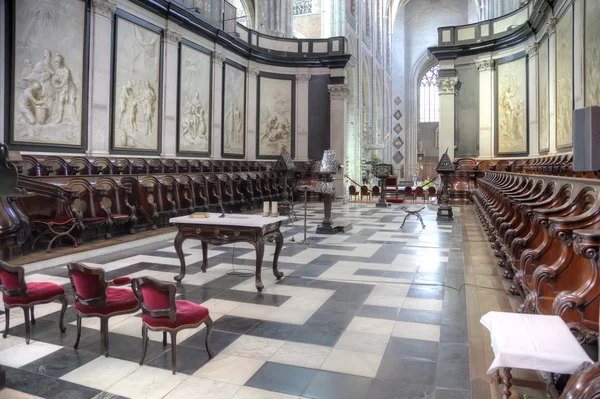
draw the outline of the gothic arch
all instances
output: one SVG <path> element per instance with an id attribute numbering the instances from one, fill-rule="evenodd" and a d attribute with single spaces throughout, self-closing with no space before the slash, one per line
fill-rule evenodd
<path id="1" fill-rule="evenodd" d="M 253 2 L 250 0 L 228 0 L 228 2 L 238 9 L 236 16 L 245 15 L 247 21 L 245 25 L 252 30 L 255 26 L 255 14 Z"/>

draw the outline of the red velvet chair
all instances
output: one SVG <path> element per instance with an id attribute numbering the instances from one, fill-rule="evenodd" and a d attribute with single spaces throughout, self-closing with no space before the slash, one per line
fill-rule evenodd
<path id="1" fill-rule="evenodd" d="M 62 303 L 59 325 L 62 334 L 66 331 L 64 324 L 64 317 L 68 302 L 67 301 L 64 288 L 57 284 L 49 282 L 36 282 L 26 283 L 24 276 L 24 268 L 21 266 L 11 266 L 4 262 L 0 261 L 0 289 L 3 294 L 3 299 L 5 310 L 5 330 L 3 334 L 3 338 L 7 337 L 9 329 L 10 313 L 10 308 L 22 308 L 24 313 L 26 333 L 26 343 L 29 344 L 31 333 L 31 324 L 35 325 L 34 306 L 40 304 L 44 304 L 52 302 L 56 300 Z"/>
<path id="2" fill-rule="evenodd" d="M 368 200 L 369 198 L 370 200 L 371 192 L 367 186 L 363 185 L 362 187 L 361 185 L 360 197 L 362 201 L 363 196 L 366 196 Z"/>
<path id="3" fill-rule="evenodd" d="M 380 195 L 380 188 L 377 186 L 373 186 L 371 190 L 372 194 L 371 194 L 373 198 L 375 197 L 379 197 Z"/>
<path id="4" fill-rule="evenodd" d="M 428 199 L 430 199 L 436 196 L 436 188 L 432 186 L 431 186 L 427 188 Z"/>
<path id="5" fill-rule="evenodd" d="M 358 197 L 359 193 L 357 191 L 355 186 L 354 185 L 350 185 L 352 186 L 349 186 L 349 195 L 351 200 L 353 196 L 356 201 L 356 197 Z"/>
<path id="6" fill-rule="evenodd" d="M 81 317 L 99 317 L 101 321 L 101 332 L 104 354 L 107 358 L 109 349 L 108 334 L 108 318 L 118 315 L 133 313 L 139 310 L 140 306 L 137 298 L 133 291 L 129 289 L 114 288 L 113 286 L 123 286 L 131 283 L 130 277 L 119 277 L 110 281 L 105 281 L 105 271 L 101 268 L 93 268 L 80 263 L 69 263 L 67 267 L 72 286 L 75 299 L 75 308 L 77 316 L 77 337 L 74 349 L 78 348 L 81 332 Z"/>
<path id="7" fill-rule="evenodd" d="M 424 187 L 419 186 L 415 188 L 414 196 L 415 200 L 417 197 L 423 198 L 424 201 L 425 199 Z"/>
<path id="8" fill-rule="evenodd" d="M 146 354 L 148 339 L 148 331 L 163 331 L 163 346 L 166 346 L 166 335 L 169 331 L 171 338 L 172 374 L 176 374 L 176 335 L 180 330 L 199 327 L 202 323 L 206 325 L 206 332 L 205 345 L 210 358 L 214 357 L 214 353 L 210 347 L 209 342 L 212 331 L 212 321 L 207 308 L 186 300 L 175 300 L 176 286 L 172 283 L 165 283 L 149 277 L 141 277 L 133 280 L 132 284 L 134 291 L 140 302 L 143 313 L 142 320 L 142 334 L 143 342 L 142 355 L 138 364 L 142 365 Z"/>
<path id="9" fill-rule="evenodd" d="M 412 188 L 413 187 L 406 186 L 404 190 L 405 199 L 408 199 L 409 197 L 413 197 L 414 200 L 414 194 Z"/>

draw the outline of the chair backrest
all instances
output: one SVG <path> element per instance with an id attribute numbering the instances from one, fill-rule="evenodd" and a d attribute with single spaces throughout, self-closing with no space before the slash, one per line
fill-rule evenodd
<path id="1" fill-rule="evenodd" d="M 84 305 L 91 306 L 106 305 L 106 289 L 108 285 L 105 279 L 105 273 L 104 269 L 91 267 L 80 263 L 73 262 L 68 264 L 67 267 L 73 290 L 75 301 L 79 302 Z"/>
<path id="2" fill-rule="evenodd" d="M 390 176 L 385 179 L 385 185 L 388 186 L 396 186 L 397 184 L 397 177 L 395 176 Z"/>
<path id="3" fill-rule="evenodd" d="M 350 195 L 355 195 L 356 193 L 356 187 L 354 185 L 350 185 L 349 190 Z"/>
<path id="4" fill-rule="evenodd" d="M 430 196 L 434 196 L 436 193 L 436 188 L 432 186 L 428 187 L 428 193 Z"/>
<path id="5" fill-rule="evenodd" d="M 175 302 L 176 288 L 175 284 L 162 282 L 149 277 L 141 277 L 132 280 L 132 287 L 141 305 L 143 313 L 153 317 L 169 317 L 171 321 L 175 321 L 176 317 L 176 304 Z"/>
<path id="6" fill-rule="evenodd" d="M 369 194 L 369 190 L 367 186 L 363 185 L 362 187 L 361 185 L 361 194 Z"/>
<path id="7" fill-rule="evenodd" d="M 379 186 L 373 186 L 372 189 L 372 193 L 375 194 L 379 194 L 380 190 Z"/>
<path id="8" fill-rule="evenodd" d="M 420 195 L 419 196 L 424 194 L 424 191 L 423 187 L 419 186 L 417 188 L 416 186 L 415 193 L 416 195 Z"/>
<path id="9" fill-rule="evenodd" d="M 24 268 L 21 266 L 13 266 L 1 261 L 0 262 L 0 291 L 7 296 L 20 296 L 24 298 L 27 297 L 27 286 L 24 277 Z"/>
<path id="10" fill-rule="evenodd" d="M 412 195 L 413 190 L 412 189 L 412 188 L 408 186 L 406 187 L 405 187 L 404 191 L 405 195 Z"/>

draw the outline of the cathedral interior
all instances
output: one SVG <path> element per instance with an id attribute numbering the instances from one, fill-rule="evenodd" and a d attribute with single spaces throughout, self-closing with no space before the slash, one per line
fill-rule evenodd
<path id="1" fill-rule="evenodd" d="M 0 213 L 0 398 L 53 398 L 374 399 L 596 399 L 600 397 L 599 329 L 600 307 L 600 28 L 600 0 L 0 0 Z"/>

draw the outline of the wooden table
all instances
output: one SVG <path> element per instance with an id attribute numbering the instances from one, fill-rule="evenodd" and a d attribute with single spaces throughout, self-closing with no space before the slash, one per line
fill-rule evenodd
<path id="1" fill-rule="evenodd" d="M 261 278 L 261 273 L 265 240 L 275 241 L 276 247 L 273 260 L 273 274 L 279 281 L 284 274 L 278 270 L 278 258 L 283 245 L 283 236 L 280 230 L 281 222 L 288 218 L 284 216 L 274 217 L 264 217 L 260 215 L 226 215 L 222 218 L 220 213 L 210 213 L 208 218 L 192 218 L 185 216 L 171 218 L 170 223 L 176 225 L 178 229 L 178 233 L 174 241 L 174 246 L 181 264 L 180 274 L 174 278 L 178 282 L 184 278 L 186 270 L 185 259 L 182 246 L 185 239 L 194 239 L 202 241 L 202 248 L 203 260 L 201 268 L 202 272 L 206 272 L 207 266 L 207 248 L 208 243 L 218 246 L 238 242 L 250 242 L 256 249 L 256 288 L 260 293 L 264 287 Z"/>

